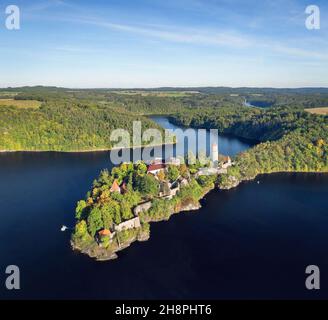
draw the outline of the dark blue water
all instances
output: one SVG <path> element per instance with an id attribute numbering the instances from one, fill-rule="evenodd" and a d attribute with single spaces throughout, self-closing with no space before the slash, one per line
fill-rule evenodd
<path id="1" fill-rule="evenodd" d="M 0 283 L 5 281 L 4 267 L 11 264 L 19 265 L 21 272 L 21 290 L 13 292 L 5 290 L 4 285 L 0 284 L 0 297 L 14 299 L 29 298 L 53 299 L 82 298 L 100 299 L 199 298 L 328 298 L 328 256 L 327 252 L 328 234 L 328 176 L 311 174 L 278 174 L 259 178 L 262 183 L 250 182 L 230 191 L 212 191 L 203 202 L 203 208 L 196 212 L 176 215 L 168 222 L 151 225 L 151 239 L 147 242 L 134 244 L 128 249 L 120 253 L 118 260 L 102 263 L 96 262 L 85 256 L 71 250 L 69 243 L 69 232 L 62 233 L 59 229 L 62 224 L 74 225 L 74 210 L 76 201 L 84 197 L 92 182 L 102 168 L 110 167 L 109 152 L 78 154 L 48 153 L 16 153 L 0 155 Z M 316 263 L 321 269 L 321 290 L 317 292 L 305 291 L 305 266 Z M 245 148 L 244 142 L 240 142 L 241 151 Z"/>
<path id="2" fill-rule="evenodd" d="M 196 129 L 184 128 L 175 125 L 169 121 L 167 117 L 161 116 L 151 116 L 150 118 L 155 121 L 165 129 L 173 130 L 177 138 L 177 142 L 176 149 L 179 156 L 189 153 L 185 151 L 183 153 L 182 150 L 186 150 L 190 151 L 195 154 L 202 152 L 210 155 L 212 143 L 218 144 L 219 152 L 226 155 L 234 156 L 237 154 L 250 148 L 254 143 L 251 142 L 244 139 L 239 139 L 229 136 L 218 135 L 208 130 L 206 131 L 206 135 L 202 136 Z M 189 139 L 185 138 L 186 134 L 186 130 L 190 130 L 193 134 L 189 135 Z M 177 129 L 181 130 L 175 131 Z"/>
<path id="3" fill-rule="evenodd" d="M 246 99 L 244 105 L 248 107 L 254 107 L 263 108 L 267 108 L 271 107 L 274 103 L 270 101 L 260 101 L 256 100 L 248 101 Z"/>

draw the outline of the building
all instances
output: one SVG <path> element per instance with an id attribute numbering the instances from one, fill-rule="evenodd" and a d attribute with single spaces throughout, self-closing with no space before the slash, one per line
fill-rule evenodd
<path id="1" fill-rule="evenodd" d="M 214 167 L 217 167 L 219 162 L 219 155 L 218 146 L 217 144 L 213 144 L 212 147 L 212 163 Z"/>
<path id="2" fill-rule="evenodd" d="M 176 166 L 180 166 L 181 164 L 181 160 L 178 158 L 174 157 L 170 157 L 166 162 L 166 164 L 168 164 Z"/>
<path id="3" fill-rule="evenodd" d="M 110 230 L 106 229 L 104 229 L 98 232 L 98 234 L 99 238 L 106 237 L 106 236 L 110 236 L 111 234 Z"/>
<path id="4" fill-rule="evenodd" d="M 230 157 L 229 156 L 225 156 L 224 158 L 223 156 L 222 168 L 225 169 L 226 169 L 232 166 L 232 162 Z"/>
<path id="5" fill-rule="evenodd" d="M 158 163 L 160 164 L 150 164 L 147 169 L 147 173 L 150 173 L 156 175 L 161 171 L 165 170 L 166 169 L 166 165 L 162 163 Z"/>
<path id="6" fill-rule="evenodd" d="M 217 167 L 215 168 L 200 168 L 196 174 L 196 177 L 201 176 L 208 176 L 217 175 L 218 173 L 218 169 Z"/>
<path id="7" fill-rule="evenodd" d="M 158 157 L 154 159 L 151 163 L 152 164 L 162 164 L 163 163 L 163 159 L 162 158 L 158 158 Z"/>
<path id="8" fill-rule="evenodd" d="M 111 193 L 118 192 L 116 193 L 121 193 L 121 189 L 119 185 L 117 180 L 114 180 L 114 181 L 111 188 L 110 187 L 110 191 Z"/>
<path id="9" fill-rule="evenodd" d="M 120 232 L 124 230 L 134 229 L 136 228 L 140 228 L 141 226 L 140 219 L 139 217 L 135 217 L 135 218 L 129 220 L 122 223 L 118 225 L 115 225 L 114 228 L 116 232 Z"/>
<path id="10" fill-rule="evenodd" d="M 108 236 L 111 241 L 115 235 L 115 232 L 111 232 L 111 231 L 107 229 L 104 229 L 100 230 L 97 234 L 97 240 L 100 241 L 104 238 Z"/>

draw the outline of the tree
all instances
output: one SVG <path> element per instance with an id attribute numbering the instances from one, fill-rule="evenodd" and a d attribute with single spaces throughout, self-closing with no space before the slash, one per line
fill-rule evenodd
<path id="1" fill-rule="evenodd" d="M 90 239 L 90 236 L 87 229 L 87 224 L 85 220 L 82 220 L 76 224 L 75 229 L 74 236 L 82 241 L 86 241 Z"/>
<path id="2" fill-rule="evenodd" d="M 147 173 L 147 166 L 144 162 L 140 161 L 136 163 L 136 170 L 138 175 L 143 175 Z"/>
<path id="3" fill-rule="evenodd" d="M 124 179 L 124 174 L 119 167 L 114 167 L 111 172 L 111 174 L 113 178 L 118 180 L 120 184 L 121 181 L 122 183 L 123 177 Z"/>
<path id="4" fill-rule="evenodd" d="M 128 220 L 132 218 L 133 218 L 133 214 L 131 208 L 129 204 L 126 200 L 123 200 L 120 205 L 120 208 L 121 216 L 123 219 L 124 220 Z"/>
<path id="5" fill-rule="evenodd" d="M 103 170 L 102 170 L 99 176 L 98 181 L 98 186 L 101 185 L 111 186 L 111 185 L 113 181 L 113 177 L 112 177 L 107 169 Z"/>
<path id="6" fill-rule="evenodd" d="M 187 161 L 188 165 L 194 165 L 196 162 L 196 157 L 191 150 L 190 152 L 189 150 L 187 157 Z"/>
<path id="7" fill-rule="evenodd" d="M 189 174 L 190 176 L 188 168 L 186 164 L 181 164 L 179 168 L 180 174 L 183 178 L 189 178 Z"/>
<path id="8" fill-rule="evenodd" d="M 128 206 L 133 207 L 140 203 L 141 199 L 140 193 L 136 191 L 131 191 L 129 190 L 128 192 L 124 194 L 124 201 L 125 201 L 130 205 Z"/>
<path id="9" fill-rule="evenodd" d="M 105 203 L 101 208 L 102 217 L 103 223 L 105 229 L 112 229 L 113 225 L 113 221 L 115 216 L 115 208 L 113 205 L 113 203 Z"/>
<path id="10" fill-rule="evenodd" d="M 82 218 L 83 214 L 84 211 L 87 206 L 86 201 L 82 200 L 80 200 L 80 202 L 79 200 L 77 204 L 76 211 L 75 209 L 76 214 L 75 216 L 77 220 L 80 220 Z"/>
<path id="11" fill-rule="evenodd" d="M 171 164 L 168 168 L 168 177 L 171 182 L 173 182 L 178 179 L 178 178 L 180 175 L 180 173 L 177 167 L 172 165 Z"/>
<path id="12" fill-rule="evenodd" d="M 157 195 L 159 190 L 159 183 L 154 176 L 150 175 L 145 175 L 143 176 L 137 176 L 136 179 L 135 184 L 135 188 L 144 196 L 152 197 L 153 196 Z"/>
<path id="13" fill-rule="evenodd" d="M 101 241 L 102 247 L 107 248 L 110 246 L 110 236 L 103 236 L 100 241 Z"/>
<path id="14" fill-rule="evenodd" d="M 120 204 L 116 201 L 115 200 L 111 200 L 108 204 L 108 209 L 113 220 L 116 225 L 120 224 L 122 221 L 120 208 Z"/>
<path id="15" fill-rule="evenodd" d="M 210 176 L 199 176 L 197 180 L 197 182 L 198 182 L 200 186 L 205 187 L 207 187 L 212 186 L 215 181 L 217 177 L 214 175 Z"/>
<path id="16" fill-rule="evenodd" d="M 120 168 L 121 172 L 124 177 L 128 176 L 131 172 L 132 173 L 134 168 L 133 167 L 133 163 L 122 163 L 120 166 Z"/>
<path id="17" fill-rule="evenodd" d="M 162 169 L 157 175 L 157 176 L 160 181 L 164 181 L 166 177 L 165 178 L 165 173 Z"/>
<path id="18" fill-rule="evenodd" d="M 323 139 L 319 139 L 316 141 L 316 145 L 320 148 L 322 148 L 324 146 L 325 142 Z"/>
<path id="19" fill-rule="evenodd" d="M 90 213 L 87 220 L 89 233 L 93 236 L 95 236 L 96 232 L 101 229 L 104 228 L 104 224 L 102 218 L 102 214 L 100 209 L 96 207 L 97 208 L 93 208 Z"/>

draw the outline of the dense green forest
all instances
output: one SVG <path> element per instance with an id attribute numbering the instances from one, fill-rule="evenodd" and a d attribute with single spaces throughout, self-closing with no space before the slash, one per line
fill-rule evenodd
<path id="1" fill-rule="evenodd" d="M 127 129 L 132 135 L 132 121 L 142 120 L 143 129 L 152 128 L 159 128 L 159 126 L 144 116 L 152 114 L 173 114 L 186 107 L 193 108 L 199 108 L 205 106 L 218 107 L 227 106 L 232 107 L 241 103 L 241 99 L 225 95 L 213 96 L 205 95 L 192 92 L 184 94 L 142 91 L 117 91 L 101 89 L 89 90 L 68 89 L 52 87 L 25 87 L 21 88 L 9 88 L 0 90 L 1 103 L 0 108 L 0 150 L 11 151 L 78 151 L 110 149 L 112 145 L 110 139 L 111 132 L 118 128 Z M 18 107 L 21 100 L 22 106 L 28 105 L 28 101 L 41 103 L 40 108 L 28 108 Z"/>
<path id="2" fill-rule="evenodd" d="M 114 129 L 121 128 L 128 130 L 132 137 L 133 121 L 141 121 L 144 130 L 148 128 L 161 128 L 147 118 L 129 111 L 117 104 L 106 101 L 97 100 L 94 96 L 90 97 L 87 93 L 80 98 L 76 98 L 70 94 L 65 94 L 58 92 L 47 91 L 44 93 L 38 91 L 36 92 L 20 93 L 15 96 L 15 102 L 22 100 L 37 100 L 42 102 L 41 108 L 19 108 L 11 106 L 9 101 L 7 106 L 0 105 L 0 150 L 17 151 L 23 150 L 36 151 L 79 151 L 103 149 L 109 149 L 113 146 L 109 138 Z"/>
<path id="3" fill-rule="evenodd" d="M 240 181 L 254 178 L 259 174 L 278 172 L 328 172 L 328 116 L 322 115 L 313 115 L 301 110 L 289 107 L 278 107 L 269 109 L 249 108 L 222 108 L 218 110 L 211 109 L 197 110 L 191 110 L 172 116 L 172 120 L 181 125 L 199 127 L 218 128 L 221 133 L 257 140 L 262 143 L 236 157 L 234 166 L 229 169 L 228 175 L 221 175 L 220 180 L 221 187 L 226 188 L 239 183 Z"/>
<path id="4" fill-rule="evenodd" d="M 132 121 L 141 120 L 143 124 L 143 129 L 159 127 L 145 116 L 152 114 L 163 114 L 170 115 L 174 122 L 188 126 L 217 128 L 224 133 L 259 141 L 276 141 L 296 130 L 300 136 L 308 136 L 308 132 L 323 127 L 318 134 L 311 133 L 311 142 L 321 138 L 326 141 L 326 133 L 327 117 L 314 115 L 304 112 L 304 108 L 328 106 L 328 90 L 323 88 L 299 89 L 223 88 L 162 88 L 154 90 L 146 89 L 123 90 L 105 89 L 70 89 L 38 86 L 40 87 L 29 87 L 0 89 L 0 96 L 3 102 L 0 106 L 0 150 L 16 150 L 69 151 L 107 149 L 111 149 L 110 134 L 116 128 L 127 129 L 132 134 Z M 245 100 L 268 104 L 270 108 L 254 108 L 244 106 Z M 28 101 L 41 103 L 40 108 L 18 108 L 20 100 L 26 107 Z M 10 98 L 15 102 L 10 105 Z"/>

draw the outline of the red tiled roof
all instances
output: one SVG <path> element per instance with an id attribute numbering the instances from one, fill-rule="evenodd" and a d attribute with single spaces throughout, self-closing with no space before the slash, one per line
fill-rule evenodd
<path id="1" fill-rule="evenodd" d="M 117 180 L 114 180 L 114 181 L 110 190 L 110 192 L 120 192 L 120 188 L 118 183 Z"/>
<path id="2" fill-rule="evenodd" d="M 103 229 L 105 230 L 102 230 L 98 232 L 99 236 L 109 236 L 111 234 L 109 230 L 107 229 Z"/>
<path id="3" fill-rule="evenodd" d="M 148 172 L 154 171 L 156 170 L 165 169 L 166 167 L 166 165 L 164 164 L 152 164 L 148 166 Z"/>

